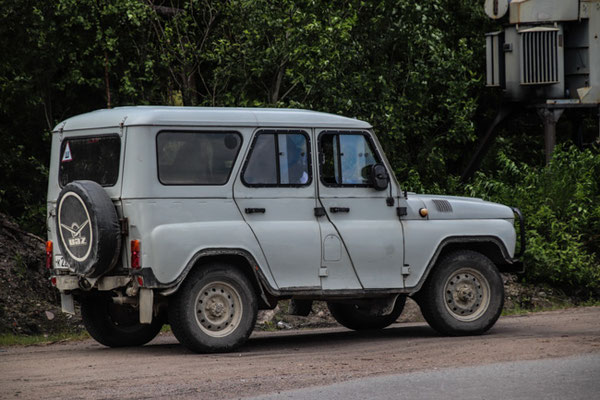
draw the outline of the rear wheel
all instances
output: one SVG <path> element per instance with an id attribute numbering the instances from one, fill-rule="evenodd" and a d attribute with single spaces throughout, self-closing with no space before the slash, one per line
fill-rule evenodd
<path id="1" fill-rule="evenodd" d="M 366 330 L 383 329 L 396 321 L 402 312 L 405 304 L 406 297 L 401 295 L 396 300 L 394 307 L 390 314 L 384 315 L 377 315 L 360 303 L 342 303 L 328 302 L 327 305 L 332 315 L 338 323 L 350 329 L 357 330 Z"/>
<path id="2" fill-rule="evenodd" d="M 206 353 L 215 352 L 225 352 L 233 350 L 245 342 L 253 330 L 257 315 L 257 299 L 252 284 L 243 273 L 227 265 L 213 264 L 201 269 L 192 271 L 169 303 L 169 321 L 174 334 L 181 344 L 194 351 Z"/>
<path id="3" fill-rule="evenodd" d="M 138 310 L 129 305 L 116 305 L 108 294 L 99 294 L 84 298 L 81 302 L 81 310 L 83 323 L 90 335 L 97 341 L 105 346 L 114 347 L 139 346 L 151 341 L 160 331 L 163 325 L 162 318 L 153 318 L 152 324 L 143 324 L 139 323 L 139 314 Z"/>
<path id="4" fill-rule="evenodd" d="M 500 275 L 496 267 L 488 258 L 481 254 L 473 251 L 464 250 L 452 253 L 445 257 L 436 268 L 416 297 L 424 317 L 431 327 L 443 334 L 454 335 L 471 335 L 484 333 L 492 327 L 500 316 L 504 301 L 504 289 Z"/>

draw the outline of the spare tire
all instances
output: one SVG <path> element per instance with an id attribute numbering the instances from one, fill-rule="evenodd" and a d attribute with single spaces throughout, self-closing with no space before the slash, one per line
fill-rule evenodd
<path id="1" fill-rule="evenodd" d="M 104 189 L 96 182 L 84 180 L 72 182 L 63 187 L 57 199 L 56 214 L 56 230 L 58 237 L 58 244 L 62 254 L 72 271 L 81 276 L 91 278 L 99 277 L 113 268 L 117 262 L 120 253 L 121 239 L 119 220 L 112 201 Z"/>

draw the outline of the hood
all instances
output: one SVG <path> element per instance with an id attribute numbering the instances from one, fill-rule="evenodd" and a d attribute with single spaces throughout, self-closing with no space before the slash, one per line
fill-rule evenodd
<path id="1" fill-rule="evenodd" d="M 501 204 L 485 201 L 479 198 L 460 197 L 452 196 L 416 194 L 408 197 L 418 198 L 428 210 L 429 219 L 514 219 L 514 215 L 513 210 L 509 207 Z"/>

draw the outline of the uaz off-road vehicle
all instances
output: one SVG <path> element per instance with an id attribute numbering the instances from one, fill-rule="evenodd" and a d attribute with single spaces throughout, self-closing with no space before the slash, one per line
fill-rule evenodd
<path id="1" fill-rule="evenodd" d="M 280 299 L 292 299 L 292 312 L 307 316 L 313 300 L 326 300 L 336 321 L 351 329 L 381 329 L 396 321 L 409 294 L 417 300 L 428 323 L 439 332 L 451 335 L 481 334 L 496 322 L 503 305 L 503 287 L 499 271 L 514 271 L 523 268 L 515 256 L 516 234 L 513 225 L 516 209 L 476 199 L 402 193 L 369 123 L 330 114 L 298 110 L 149 107 L 127 107 L 93 112 L 68 119 L 53 130 L 48 196 L 48 223 L 47 266 L 52 269 L 52 281 L 61 292 L 63 311 L 74 313 L 74 299 L 80 303 L 83 322 L 93 338 L 108 347 L 142 345 L 156 336 L 163 324 L 169 323 L 178 341 L 197 352 L 229 351 L 245 342 L 254 327 L 258 309 L 272 309 Z"/>

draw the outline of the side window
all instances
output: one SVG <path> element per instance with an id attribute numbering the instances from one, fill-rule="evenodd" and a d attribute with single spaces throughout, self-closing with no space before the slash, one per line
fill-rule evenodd
<path id="1" fill-rule="evenodd" d="M 158 134 L 156 139 L 159 181 L 166 185 L 223 185 L 227 183 L 241 145 L 242 140 L 239 133 L 229 132 L 173 132 L 163 131 Z"/>
<path id="2" fill-rule="evenodd" d="M 302 131 L 280 131 L 264 130 L 257 133 L 245 166 L 242 173 L 242 182 L 248 186 L 306 186 L 312 181 L 308 135 Z"/>
<path id="3" fill-rule="evenodd" d="M 366 135 L 362 133 L 345 132 L 323 132 L 320 138 L 321 166 L 321 178 L 323 183 L 328 186 L 365 186 L 369 185 L 369 172 L 371 167 L 379 161 L 371 143 Z"/>

